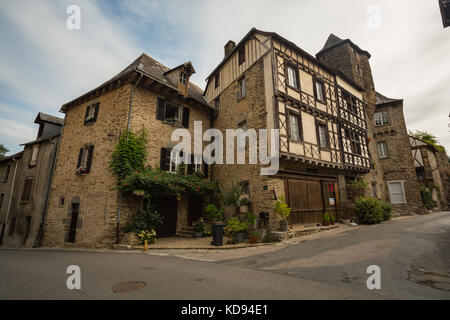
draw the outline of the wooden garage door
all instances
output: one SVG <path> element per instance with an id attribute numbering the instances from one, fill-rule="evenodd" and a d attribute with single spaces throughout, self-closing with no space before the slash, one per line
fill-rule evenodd
<path id="1" fill-rule="evenodd" d="M 288 179 L 288 186 L 289 206 L 293 209 L 289 218 L 289 223 L 294 224 L 314 225 L 317 223 L 321 223 L 322 219 L 322 214 L 324 210 L 323 192 L 320 181 Z"/>

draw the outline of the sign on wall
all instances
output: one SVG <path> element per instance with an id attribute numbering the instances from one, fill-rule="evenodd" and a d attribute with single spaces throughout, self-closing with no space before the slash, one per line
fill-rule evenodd
<path id="1" fill-rule="evenodd" d="M 439 0 L 439 2 L 442 18 L 444 26 L 444 28 L 450 26 L 450 0 Z"/>

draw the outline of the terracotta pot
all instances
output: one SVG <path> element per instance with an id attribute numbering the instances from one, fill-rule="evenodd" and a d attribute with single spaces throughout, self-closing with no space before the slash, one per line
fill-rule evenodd
<path id="1" fill-rule="evenodd" d="M 258 237 L 250 237 L 249 240 L 250 244 L 254 244 L 258 243 Z"/>

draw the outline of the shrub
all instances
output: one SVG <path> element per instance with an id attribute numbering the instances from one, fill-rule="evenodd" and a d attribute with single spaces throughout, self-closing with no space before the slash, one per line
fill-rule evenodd
<path id="1" fill-rule="evenodd" d="M 256 221 L 257 218 L 256 215 L 250 212 L 246 213 L 244 217 L 244 221 L 250 226 L 253 226 Z"/>
<path id="2" fill-rule="evenodd" d="M 284 196 L 280 196 L 280 200 L 276 202 L 274 208 L 275 210 L 281 218 L 281 221 L 287 221 L 287 217 L 290 215 L 291 211 L 291 209 L 285 202 Z"/>
<path id="3" fill-rule="evenodd" d="M 330 222 L 330 220 L 328 212 L 325 212 L 323 215 L 323 223 L 322 223 L 324 226 L 329 224 Z"/>
<path id="4" fill-rule="evenodd" d="M 135 233 L 140 240 L 142 244 L 144 244 L 146 240 L 148 244 L 153 244 L 156 240 L 156 234 L 155 230 L 147 231 L 149 230 L 142 230 L 138 232 Z"/>
<path id="5" fill-rule="evenodd" d="M 223 209 L 218 209 L 214 204 L 210 204 L 206 206 L 205 209 L 206 215 L 205 213 L 206 218 L 212 220 L 223 221 Z"/>
<path id="6" fill-rule="evenodd" d="M 245 197 L 241 199 L 240 202 L 240 206 L 250 206 L 251 204 L 251 200 L 249 198 Z"/>
<path id="7" fill-rule="evenodd" d="M 386 221 L 390 219 L 392 215 L 392 206 L 390 204 L 383 201 L 381 201 L 381 205 L 382 211 L 383 221 Z"/>
<path id="8" fill-rule="evenodd" d="M 248 225 L 246 221 L 242 222 L 237 218 L 233 218 L 229 220 L 227 225 L 225 226 L 225 230 L 227 234 L 233 234 L 245 232 L 248 227 Z"/>
<path id="9" fill-rule="evenodd" d="M 204 225 L 203 234 L 203 236 L 207 237 L 212 235 L 212 231 L 211 226 L 207 225 Z"/>
<path id="10" fill-rule="evenodd" d="M 222 200 L 224 205 L 227 206 L 233 207 L 238 207 L 239 205 L 239 199 L 242 193 L 241 187 L 234 181 L 233 181 L 230 187 L 227 191 L 223 191 L 222 194 Z"/>
<path id="11" fill-rule="evenodd" d="M 263 239 L 264 244 L 265 243 L 279 242 L 281 241 L 277 238 L 268 233 L 267 233 Z"/>
<path id="12" fill-rule="evenodd" d="M 127 226 L 123 227 L 125 232 L 139 232 L 143 230 L 150 230 L 155 229 L 163 223 L 163 217 L 161 217 L 158 211 L 154 207 L 150 206 L 146 208 L 139 210 L 132 216 L 130 221 Z"/>
<path id="13" fill-rule="evenodd" d="M 358 222 L 364 224 L 374 224 L 379 223 L 383 221 L 383 209 L 380 200 L 376 198 L 370 197 L 361 197 L 361 196 L 356 199 L 355 204 L 355 211 L 356 217 Z"/>
<path id="14" fill-rule="evenodd" d="M 437 204 L 436 205 L 436 201 L 433 200 L 432 195 L 432 190 L 431 192 L 428 188 L 421 186 L 420 188 L 420 192 L 423 204 L 427 209 L 431 210 L 435 208 Z"/>

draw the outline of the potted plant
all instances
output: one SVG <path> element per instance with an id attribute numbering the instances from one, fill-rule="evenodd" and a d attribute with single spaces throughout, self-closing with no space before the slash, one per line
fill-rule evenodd
<path id="1" fill-rule="evenodd" d="M 194 231 L 194 235 L 197 239 L 198 238 L 203 236 L 204 226 L 203 222 L 200 220 L 198 220 L 193 226 Z"/>
<path id="2" fill-rule="evenodd" d="M 223 209 L 218 209 L 214 204 L 210 204 L 206 206 L 205 209 L 206 215 L 205 213 L 206 218 L 214 223 L 214 222 L 218 222 L 223 221 Z"/>
<path id="3" fill-rule="evenodd" d="M 256 215 L 250 212 L 247 212 L 245 215 L 243 220 L 246 222 L 251 229 L 252 230 L 256 230 L 257 228 L 257 227 L 256 223 L 257 219 Z"/>
<path id="4" fill-rule="evenodd" d="M 258 241 L 260 237 L 260 233 L 256 231 L 255 231 L 250 235 L 249 240 L 249 241 L 251 244 L 255 244 L 259 242 Z"/>
<path id="5" fill-rule="evenodd" d="M 280 196 L 280 200 L 277 201 L 274 208 L 276 213 L 280 216 L 281 220 L 280 221 L 280 230 L 283 231 L 288 231 L 288 225 L 287 218 L 290 214 L 291 212 L 291 208 L 285 203 L 284 196 Z"/>
<path id="6" fill-rule="evenodd" d="M 335 219 L 333 214 L 331 213 L 329 213 L 329 217 L 331 225 L 334 225 L 335 223 Z"/>
<path id="7" fill-rule="evenodd" d="M 228 221 L 227 227 L 226 225 L 225 229 L 227 233 L 232 235 L 233 237 L 233 242 L 238 243 L 240 243 L 244 241 L 245 236 L 245 232 L 249 225 L 245 222 L 246 221 L 242 222 L 237 218 L 233 218 Z"/>
<path id="8" fill-rule="evenodd" d="M 328 212 L 325 212 L 323 215 L 323 225 L 326 226 L 330 224 L 330 218 Z"/>
<path id="9" fill-rule="evenodd" d="M 240 200 L 239 205 L 240 205 L 239 210 L 240 213 L 248 213 L 251 204 L 251 200 L 247 197 L 244 197 Z"/>

